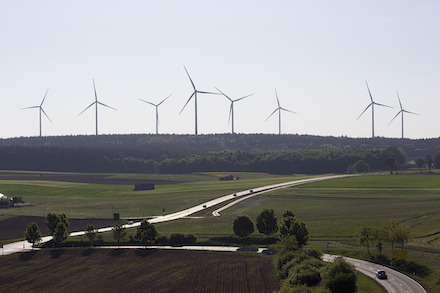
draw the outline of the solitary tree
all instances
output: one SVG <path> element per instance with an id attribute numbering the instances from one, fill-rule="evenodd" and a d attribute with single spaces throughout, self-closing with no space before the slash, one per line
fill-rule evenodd
<path id="1" fill-rule="evenodd" d="M 236 235 L 240 237 L 246 237 L 252 233 L 254 232 L 254 225 L 251 219 L 246 215 L 241 215 L 236 218 L 233 223 L 233 230 Z"/>
<path id="2" fill-rule="evenodd" d="M 381 254 L 384 243 L 388 238 L 387 236 L 387 232 L 388 230 L 383 228 L 377 227 L 372 227 L 371 229 L 372 239 L 374 240 L 375 244 L 376 247 L 379 253 L 380 256 Z"/>
<path id="3" fill-rule="evenodd" d="M 127 233 L 124 228 L 122 222 L 119 221 L 115 223 L 115 224 L 112 228 L 113 233 L 113 237 L 117 242 L 119 246 L 120 241 L 124 239 L 125 238 Z"/>
<path id="4" fill-rule="evenodd" d="M 357 292 L 357 288 L 356 284 L 357 278 L 356 272 L 354 266 L 343 259 L 340 259 L 331 264 L 327 274 L 327 282 L 326 287 L 333 293 L 353 293 Z"/>
<path id="5" fill-rule="evenodd" d="M 26 240 L 30 243 L 32 243 L 32 247 L 38 242 L 40 241 L 42 236 L 38 225 L 34 222 L 33 222 L 29 225 L 28 225 L 26 230 L 25 231 L 25 236 Z"/>
<path id="6" fill-rule="evenodd" d="M 391 229 L 389 231 L 390 235 L 389 236 L 393 243 L 399 243 L 401 246 L 402 251 L 403 249 L 404 243 L 408 241 L 412 238 L 410 228 L 408 225 L 404 224 L 399 224 L 401 225 L 396 225 Z"/>
<path id="7" fill-rule="evenodd" d="M 421 170 L 425 163 L 425 160 L 422 158 L 418 158 L 416 161 L 417 166 L 419 167 L 420 173 L 422 173 L 422 170 Z"/>
<path id="8" fill-rule="evenodd" d="M 93 244 L 95 240 L 96 234 L 96 230 L 94 225 L 92 224 L 87 224 L 84 231 L 85 234 L 88 238 L 91 245 L 93 245 Z"/>
<path id="9" fill-rule="evenodd" d="M 55 213 L 48 213 L 45 218 L 46 220 L 46 225 L 49 230 L 50 230 L 51 234 L 52 235 L 53 235 L 58 222 L 58 215 Z"/>
<path id="10" fill-rule="evenodd" d="M 440 151 L 438 152 L 433 156 L 434 162 L 435 169 L 436 168 L 440 168 Z"/>
<path id="11" fill-rule="evenodd" d="M 296 218 L 289 215 L 284 216 L 279 223 L 279 232 L 281 237 L 291 236 L 295 236 L 298 243 L 298 246 L 301 247 L 307 244 L 309 238 L 309 234 L 307 226 Z"/>
<path id="12" fill-rule="evenodd" d="M 268 236 L 278 231 L 277 221 L 277 217 L 276 216 L 273 209 L 265 209 L 258 215 L 257 219 L 257 223 L 256 225 L 259 232 Z"/>
<path id="13" fill-rule="evenodd" d="M 58 222 L 54 232 L 53 237 L 54 242 L 60 245 L 66 241 L 69 234 L 69 232 L 64 222 Z"/>
<path id="14" fill-rule="evenodd" d="M 69 225 L 68 217 L 64 214 L 48 213 L 45 218 L 46 218 L 46 225 L 49 230 L 50 230 L 52 235 L 53 235 L 58 224 L 60 222 L 64 223 L 65 227 L 67 228 Z"/>
<path id="15" fill-rule="evenodd" d="M 368 172 L 369 170 L 369 164 L 362 160 L 358 160 L 353 166 L 354 170 L 359 173 Z"/>
<path id="16" fill-rule="evenodd" d="M 145 220 L 143 220 L 140 225 L 139 227 L 138 225 L 137 231 L 135 237 L 140 243 L 149 243 L 154 242 L 158 235 L 158 233 L 154 225 Z"/>
<path id="17" fill-rule="evenodd" d="M 389 169 L 390 173 L 392 173 L 392 169 L 393 170 L 399 166 L 399 162 L 395 159 L 391 157 L 389 157 L 384 160 L 384 166 Z"/>
<path id="18" fill-rule="evenodd" d="M 372 240 L 372 228 L 369 226 L 365 226 L 365 225 L 361 227 L 360 232 L 361 235 L 360 240 L 360 244 L 366 246 L 368 254 L 370 254 L 369 250 L 370 244 L 370 243 Z"/>
<path id="19" fill-rule="evenodd" d="M 432 156 L 429 154 L 425 156 L 425 161 L 427 168 L 428 166 L 429 172 L 430 173 L 431 173 L 431 169 L 434 162 Z"/>

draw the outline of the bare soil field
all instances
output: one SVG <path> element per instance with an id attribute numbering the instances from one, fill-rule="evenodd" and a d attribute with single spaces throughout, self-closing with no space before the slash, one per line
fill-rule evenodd
<path id="1" fill-rule="evenodd" d="M 24 232 L 29 224 L 33 222 L 37 223 L 43 236 L 50 235 L 50 231 L 47 229 L 44 217 L 30 216 L 16 216 L 0 220 L 0 240 L 8 240 L 15 239 L 24 238 Z M 73 219 L 69 218 L 69 225 L 68 229 L 71 231 L 80 231 L 84 230 L 87 224 L 93 224 L 97 228 L 108 227 L 114 225 L 115 221 L 112 219 Z"/>
<path id="2" fill-rule="evenodd" d="M 24 180 L 55 181 L 70 182 L 81 183 L 100 184 L 123 185 L 133 185 L 139 183 L 152 183 L 156 185 L 171 184 L 178 184 L 183 182 L 160 180 L 147 180 L 116 178 L 112 177 L 112 175 L 88 174 L 59 174 L 44 173 L 16 172 L 1 172 L 0 180 Z"/>
<path id="3" fill-rule="evenodd" d="M 178 292 L 201 292 L 224 293 L 235 292 L 240 293 L 252 292 L 265 293 L 279 289 L 279 281 L 271 258 L 267 256 L 245 253 L 151 250 L 140 249 L 71 249 L 46 249 L 8 256 L 0 257 L 0 292 Z"/>

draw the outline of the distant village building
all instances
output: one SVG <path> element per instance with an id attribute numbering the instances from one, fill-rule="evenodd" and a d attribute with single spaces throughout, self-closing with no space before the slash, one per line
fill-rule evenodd
<path id="1" fill-rule="evenodd" d="M 147 190 L 154 190 L 155 186 L 153 183 L 143 183 L 139 184 L 135 184 L 135 186 L 134 191 Z"/>
<path id="2" fill-rule="evenodd" d="M 0 208 L 8 208 L 14 206 L 13 199 L 8 197 L 5 195 L 1 193 L 0 194 Z"/>

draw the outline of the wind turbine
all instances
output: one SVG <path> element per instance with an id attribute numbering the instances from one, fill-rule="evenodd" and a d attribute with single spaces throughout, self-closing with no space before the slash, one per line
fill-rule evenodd
<path id="1" fill-rule="evenodd" d="M 402 140 L 404 137 L 404 123 L 403 114 L 406 113 L 417 115 L 421 116 L 419 114 L 408 111 L 403 109 L 400 98 L 397 91 L 396 91 L 399 102 L 400 108 L 401 109 L 392 120 L 391 120 L 389 124 L 400 114 L 401 114 L 402 132 Z"/>
<path id="2" fill-rule="evenodd" d="M 383 106 L 383 107 L 394 108 L 383 104 L 382 104 L 374 102 L 367 82 L 366 80 L 366 84 L 370 98 L 371 102 L 359 116 L 356 120 L 357 120 L 365 113 L 367 109 L 371 106 L 372 110 L 372 136 L 374 139 L 374 105 Z"/>
<path id="3" fill-rule="evenodd" d="M 284 108 L 280 106 L 280 105 L 276 89 L 275 88 L 275 92 L 278 106 L 269 116 L 265 121 L 266 121 L 277 111 L 279 111 L 279 134 L 281 134 L 281 110 L 282 110 L 296 114 L 298 114 L 297 113 Z"/>
<path id="4" fill-rule="evenodd" d="M 109 106 L 98 101 L 96 89 L 94 79 L 93 80 L 94 91 L 95 97 L 95 101 L 92 103 L 79 114 L 78 116 L 80 115 L 88 109 L 94 105 L 95 105 L 96 127 L 96 135 L 98 135 L 98 104 L 109 108 L 114 110 L 117 111 L 116 109 Z"/>
<path id="5" fill-rule="evenodd" d="M 139 99 L 139 100 L 149 104 L 155 106 L 156 110 L 156 134 L 158 134 L 159 117 L 158 114 L 158 108 L 163 102 L 169 98 L 172 94 L 171 94 L 159 103 L 158 104 L 154 104 L 148 101 L 142 100 L 144 99 Z"/>
<path id="6" fill-rule="evenodd" d="M 248 95 L 235 100 L 233 100 L 217 88 L 216 88 L 219 92 L 227 98 L 231 103 L 229 117 L 228 124 L 231 119 L 232 116 L 232 129 L 231 133 L 234 134 L 234 102 L 240 101 L 241 100 L 245 98 L 253 95 L 254 94 L 250 94 Z"/>
<path id="7" fill-rule="evenodd" d="M 215 93 L 202 91 L 197 90 L 187 70 L 185 66 L 184 67 L 184 68 L 189 78 L 191 83 L 194 90 L 194 91 L 189 98 L 182 109 L 179 113 L 180 116 L 180 112 L 181 113 L 192 98 L 194 95 L 195 107 L 195 134 L 197 137 L 198 131 L 197 125 L 198 127 L 197 120 L 197 94 L 212 94 L 216 95 L 219 93 Z"/>
<path id="8" fill-rule="evenodd" d="M 38 108 L 39 110 L 39 122 L 40 130 L 39 135 L 41 138 L 42 134 L 42 113 L 46 116 L 51 123 L 53 123 L 52 122 L 48 115 L 47 115 L 42 107 L 43 104 L 47 95 L 49 89 L 47 89 L 47 90 L 42 101 L 39 106 L 35 106 L 23 108 L 21 108 L 21 110 L 25 109 L 29 109 Z"/>

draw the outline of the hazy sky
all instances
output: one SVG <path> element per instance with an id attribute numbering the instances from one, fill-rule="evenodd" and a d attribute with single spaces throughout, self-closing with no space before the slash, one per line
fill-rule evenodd
<path id="1" fill-rule="evenodd" d="M 77 115 L 94 101 L 93 82 L 94 78 L 99 101 L 117 109 L 99 108 L 99 134 L 155 133 L 155 108 L 137 99 L 143 99 L 156 104 L 172 93 L 172 96 L 159 107 L 159 133 L 194 134 L 194 102 L 190 101 L 183 112 L 179 113 L 193 91 L 183 66 L 187 68 L 197 88 L 204 91 L 216 91 L 215 86 L 234 99 L 253 93 L 254 95 L 235 104 L 235 132 L 240 133 L 278 133 L 278 115 L 264 121 L 277 107 L 275 87 L 282 107 L 299 114 L 282 112 L 282 133 L 359 137 L 371 137 L 371 109 L 356 120 L 371 101 L 364 81 L 367 80 L 375 101 L 395 108 L 375 107 L 375 136 L 401 137 L 401 117 L 388 124 L 400 109 L 396 94 L 398 90 L 404 109 L 421 115 L 405 115 L 405 138 L 431 138 L 440 136 L 440 125 L 437 120 L 440 107 L 440 1 L 430 1 L 225 1 L 41 1 L 2 0 L 0 4 L 0 60 L 1 138 L 39 135 L 38 109 L 19 109 L 39 105 L 49 87 L 43 108 L 53 123 L 43 116 L 43 136 L 95 134 L 95 112 L 93 107 L 79 116 Z M 224 96 L 198 95 L 199 134 L 230 133 L 231 127 L 228 121 L 230 103 Z"/>

